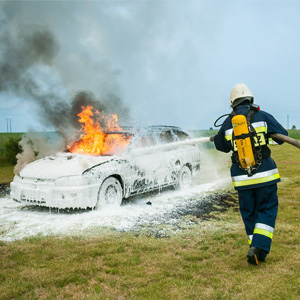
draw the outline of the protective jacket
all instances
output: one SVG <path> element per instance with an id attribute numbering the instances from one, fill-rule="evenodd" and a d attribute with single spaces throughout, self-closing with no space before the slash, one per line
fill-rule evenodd
<path id="1" fill-rule="evenodd" d="M 237 163 L 233 161 L 231 168 L 231 174 L 233 185 L 236 190 L 243 190 L 251 188 L 258 188 L 276 183 L 280 181 L 280 176 L 276 165 L 274 161 L 270 156 L 270 151 L 268 147 L 269 134 L 274 133 L 279 133 L 284 135 L 288 135 L 288 133 L 274 117 L 266 112 L 260 110 L 255 113 L 251 123 L 257 134 L 255 142 L 255 147 L 263 147 L 263 158 L 260 166 L 255 166 L 257 169 L 253 176 L 249 176 L 245 171 L 241 169 Z M 214 136 L 214 141 L 216 149 L 223 152 L 236 151 L 235 141 L 233 139 L 233 129 L 230 116 L 225 119 L 225 120 L 217 135 Z M 237 114 L 241 114 L 246 116 L 250 108 L 250 105 L 240 105 L 234 108 L 234 112 Z M 274 140 L 279 144 L 284 143 L 278 140 Z"/>

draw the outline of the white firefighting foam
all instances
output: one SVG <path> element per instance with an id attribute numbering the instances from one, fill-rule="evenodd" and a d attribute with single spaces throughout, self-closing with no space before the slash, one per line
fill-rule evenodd
<path id="1" fill-rule="evenodd" d="M 87 169 L 97 164 L 103 163 L 107 161 L 114 159 L 109 156 L 96 156 L 82 155 L 78 154 L 74 155 L 67 153 L 59 153 L 54 157 L 48 157 L 35 161 L 30 164 L 26 165 L 24 169 L 20 173 L 22 177 L 32 178 L 34 173 L 34 178 L 47 179 L 51 179 L 53 180 L 59 177 L 80 175 Z"/>
<path id="2" fill-rule="evenodd" d="M 223 174 L 214 164 L 213 160 L 208 156 L 203 156 L 202 171 L 194 180 L 194 186 L 188 190 L 174 191 L 166 191 L 159 193 L 147 194 L 132 198 L 125 202 L 119 207 L 109 208 L 99 211 L 93 211 L 69 213 L 49 210 L 44 208 L 30 207 L 26 207 L 8 198 L 0 198 L 0 240 L 5 241 L 12 241 L 32 236 L 38 235 L 47 236 L 51 235 L 66 236 L 96 236 L 102 233 L 104 228 L 109 228 L 121 231 L 136 230 L 144 226 L 164 224 L 170 225 L 174 224 L 174 218 L 176 218 L 176 212 L 190 205 L 201 203 L 205 195 L 210 192 L 222 189 L 230 184 L 230 177 Z"/>
<path id="3" fill-rule="evenodd" d="M 7 241 L 11 241 L 37 235 L 47 236 L 48 235 L 88 235 L 95 234 L 104 228 L 110 228 L 122 231 L 134 229 L 138 225 L 148 224 L 172 223 L 172 220 L 163 220 L 164 216 L 169 213 L 183 207 L 192 201 L 202 201 L 201 197 L 207 193 L 227 183 L 225 180 L 195 186 L 187 191 L 169 191 L 153 196 L 142 196 L 126 203 L 119 207 L 109 208 L 99 211 L 93 211 L 71 214 L 55 212 L 50 213 L 50 210 L 29 207 L 25 208 L 20 204 L 10 199 L 6 198 L 0 199 L 0 240 Z M 146 205 L 150 201 L 152 205 Z"/>

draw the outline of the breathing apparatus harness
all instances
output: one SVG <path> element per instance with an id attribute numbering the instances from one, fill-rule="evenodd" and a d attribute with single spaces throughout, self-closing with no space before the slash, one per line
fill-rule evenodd
<path id="1" fill-rule="evenodd" d="M 246 116 L 242 115 L 238 115 L 234 110 L 229 114 L 225 114 L 220 117 L 215 121 L 214 126 L 217 127 L 222 126 L 222 124 L 216 124 L 220 119 L 226 116 L 230 117 L 232 123 L 233 129 L 232 135 L 233 153 L 231 157 L 232 163 L 236 163 L 242 170 L 246 172 L 249 177 L 254 175 L 259 168 L 262 163 L 262 159 L 270 156 L 270 149 L 265 145 L 261 145 L 259 136 L 254 128 L 251 123 L 256 112 L 260 110 L 260 106 L 253 104 L 245 105 L 249 108 Z"/>

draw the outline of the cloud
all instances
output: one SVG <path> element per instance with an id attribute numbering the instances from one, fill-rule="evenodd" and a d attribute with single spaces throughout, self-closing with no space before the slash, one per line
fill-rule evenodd
<path id="1" fill-rule="evenodd" d="M 66 29 L 58 30 L 53 14 L 61 21 L 66 11 L 65 6 L 62 2 L 57 6 L 50 3 L 40 3 L 34 2 L 34 6 L 28 3 L 5 2 L 2 7 L 2 23 L 0 40 L 3 50 L 0 59 L 0 72 L 1 76 L 0 87 L 0 92 L 5 93 L 15 94 L 16 98 L 23 101 L 32 103 L 37 119 L 47 128 L 53 128 L 68 132 L 74 125 L 73 119 L 77 119 L 77 115 L 71 115 L 79 110 L 73 107 L 77 96 L 84 93 L 91 96 L 90 103 L 94 103 L 96 108 L 101 108 L 108 113 L 119 113 L 120 120 L 129 118 L 129 111 L 121 99 L 117 78 L 119 71 L 114 70 L 110 61 L 101 59 L 94 60 L 90 57 L 79 46 L 79 51 L 75 51 L 80 43 L 73 35 L 75 29 L 70 30 Z M 70 49 L 66 47 L 68 40 L 77 46 L 69 53 Z M 41 15 L 38 11 L 39 7 L 45 18 L 41 21 Z M 45 4 L 50 11 L 45 12 Z M 60 36 L 62 30 L 64 34 Z"/>
<path id="2" fill-rule="evenodd" d="M 299 76 L 299 55 L 300 45 L 296 37 L 299 36 L 299 3 L 262 2 L 194 1 L 95 1 L 63 1 L 11 2 L 0 2 L 8 25 L 12 31 L 15 23 L 24 24 L 30 23 L 50 29 L 59 45 L 59 51 L 52 61 L 51 69 L 58 74 L 63 86 L 69 93 L 71 98 L 80 90 L 88 90 L 98 98 L 106 97 L 112 90 L 131 111 L 134 121 L 141 123 L 178 125 L 189 129 L 210 127 L 218 116 L 229 111 L 229 103 L 228 99 L 231 88 L 237 83 L 242 82 L 250 86 L 260 104 L 265 104 L 266 111 L 274 109 L 274 99 L 282 99 L 286 94 L 285 84 L 291 95 L 298 95 L 299 89 L 296 80 Z M 297 103 L 290 98 L 283 108 L 278 100 L 276 111 L 292 110 Z"/>

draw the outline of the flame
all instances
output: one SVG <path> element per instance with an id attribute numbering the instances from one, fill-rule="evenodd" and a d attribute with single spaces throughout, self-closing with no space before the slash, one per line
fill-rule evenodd
<path id="1" fill-rule="evenodd" d="M 99 113 L 101 112 L 94 110 L 93 106 L 85 106 L 87 107 L 82 107 L 82 111 L 78 114 L 79 118 L 79 122 L 82 124 L 81 127 L 80 132 L 84 132 L 80 136 L 80 140 L 75 142 L 71 145 L 68 145 L 67 148 L 70 152 L 75 153 L 95 155 L 110 155 L 114 154 L 119 151 L 124 149 L 128 145 L 130 141 L 130 137 L 119 134 L 109 134 L 104 132 L 102 125 L 106 131 L 113 131 L 115 132 L 122 131 L 122 129 L 118 124 L 118 118 L 116 114 L 104 116 Z M 100 124 L 101 121 L 102 127 Z"/>

